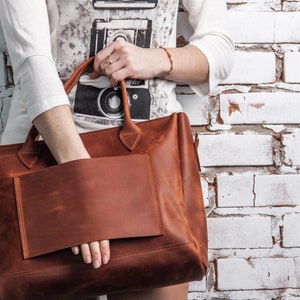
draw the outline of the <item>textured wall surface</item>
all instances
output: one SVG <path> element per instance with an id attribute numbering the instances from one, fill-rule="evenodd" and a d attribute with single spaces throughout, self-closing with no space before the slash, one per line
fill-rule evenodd
<path id="1" fill-rule="evenodd" d="M 210 269 L 204 281 L 191 283 L 189 299 L 280 299 L 289 300 L 300 299 L 300 147 L 300 1 L 270 0 L 228 0 L 230 26 L 236 46 L 235 66 L 231 76 L 208 97 L 197 97 L 187 86 L 178 86 L 178 96 L 193 125 L 193 131 L 200 134 L 200 143 L 199 152 L 202 168 L 202 179 L 207 208 L 209 236 L 209 251 Z M 0 30 L 0 133 L 5 123 L 12 91 L 12 73 L 3 38 Z M 187 17 L 184 11 L 180 10 L 178 33 L 178 43 L 184 44 L 191 30 L 183 25 Z"/>

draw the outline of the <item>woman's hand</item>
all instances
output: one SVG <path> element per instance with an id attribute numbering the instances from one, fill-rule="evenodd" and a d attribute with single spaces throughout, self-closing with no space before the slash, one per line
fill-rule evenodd
<path id="1" fill-rule="evenodd" d="M 209 81 L 209 66 L 206 56 L 196 47 L 192 45 L 188 45 L 184 47 L 176 48 L 167 48 L 170 58 L 167 53 L 161 48 L 142 48 L 122 40 L 116 40 L 100 51 L 96 54 L 94 62 L 94 70 L 91 75 L 91 79 L 95 79 L 101 76 L 107 76 L 111 82 L 111 86 L 116 86 L 118 82 L 126 78 L 146 80 L 156 77 L 162 77 L 169 80 L 190 84 L 197 84 Z M 172 65 L 170 60 L 172 60 Z"/>
<path id="2" fill-rule="evenodd" d="M 91 75 L 91 79 L 95 79 L 102 75 L 107 76 L 110 80 L 112 86 L 116 86 L 118 82 L 126 78 L 139 79 L 148 79 L 156 77 L 167 72 L 170 68 L 170 62 L 164 50 L 159 48 L 142 48 L 122 40 L 117 40 L 108 45 L 108 46 L 96 54 L 94 65 L 94 71 Z"/>
<path id="3" fill-rule="evenodd" d="M 76 255 L 77 255 L 81 252 L 82 257 L 85 263 L 87 264 L 91 264 L 92 263 L 93 268 L 99 268 L 102 264 L 107 264 L 110 258 L 110 249 L 109 242 L 108 240 L 105 240 L 97 242 L 99 241 L 92 242 L 88 244 L 84 244 L 79 247 L 80 246 L 74 247 L 72 248 L 72 252 Z"/>

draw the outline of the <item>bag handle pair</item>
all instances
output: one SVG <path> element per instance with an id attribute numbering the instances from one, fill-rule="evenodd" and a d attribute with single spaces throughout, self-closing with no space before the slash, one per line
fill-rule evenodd
<path id="1" fill-rule="evenodd" d="M 127 91 L 125 82 L 123 79 L 120 83 L 122 94 L 122 101 L 124 112 L 124 122 L 121 128 L 119 133 L 119 137 L 122 143 L 128 150 L 133 151 L 137 146 L 141 138 L 142 133 L 140 128 L 133 122 L 131 118 Z M 40 145 L 35 142 L 39 140 L 40 135 L 35 126 L 32 126 L 27 136 L 25 142 L 21 146 L 17 153 L 19 160 L 29 169 L 33 167 L 37 162 L 39 158 L 41 151 Z M 94 57 L 91 57 L 80 64 L 64 85 L 64 89 L 68 95 L 76 84 L 79 80 L 80 76 L 92 65 L 94 61 Z"/>

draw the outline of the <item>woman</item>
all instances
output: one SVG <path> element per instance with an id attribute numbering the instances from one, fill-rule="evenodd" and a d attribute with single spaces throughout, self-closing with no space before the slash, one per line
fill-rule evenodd
<path id="1" fill-rule="evenodd" d="M 144 95 L 145 102 L 135 102 L 137 112 L 136 119 L 155 118 L 181 110 L 174 91 L 176 82 L 187 83 L 198 94 L 207 94 L 230 74 L 232 66 L 234 47 L 226 28 L 226 0 L 181 0 L 188 14 L 193 33 L 186 47 L 176 48 L 176 28 L 178 5 L 178 0 L 116 1 L 25 0 L 0 0 L 0 17 L 14 72 L 15 88 L 8 120 L 2 138 L 2 144 L 22 142 L 32 124 L 38 129 L 58 163 L 90 157 L 77 133 L 120 124 L 119 116 L 101 109 L 102 93 L 117 85 L 120 80 L 129 79 L 128 90 L 132 91 L 132 98 L 137 99 L 140 95 Z M 96 241 L 71 248 L 75 255 L 81 253 L 84 262 L 98 268 L 103 264 L 109 263 L 110 254 L 109 241 Z M 131 299 L 181 300 L 187 298 L 187 284 L 137 293 L 108 296 L 110 300 Z M 95 55 L 94 70 L 88 78 L 83 76 L 76 90 L 69 97 L 65 94 L 60 78 L 68 76 L 79 63 L 89 55 Z M 91 110 L 86 107 L 87 100 L 91 101 Z M 95 87 L 98 101 L 93 93 Z"/>

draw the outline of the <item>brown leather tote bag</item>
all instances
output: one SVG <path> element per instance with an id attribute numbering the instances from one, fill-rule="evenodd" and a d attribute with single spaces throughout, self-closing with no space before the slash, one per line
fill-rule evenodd
<path id="1" fill-rule="evenodd" d="M 202 279 L 207 269 L 207 236 L 206 219 L 201 190 L 196 150 L 187 116 L 183 113 L 176 113 L 169 116 L 134 124 L 130 117 L 126 87 L 122 81 L 122 90 L 125 121 L 123 126 L 81 134 L 81 137 L 92 158 L 79 160 L 57 165 L 46 145 L 39 137 L 38 133 L 33 126 L 24 144 L 4 145 L 0 147 L 0 300 L 85 299 L 105 294 L 162 287 Z M 71 246 L 102 239 L 111 240 L 111 261 L 97 270 L 83 263 L 81 256 L 74 256 L 70 250 Z M 78 68 L 64 86 L 68 93 L 93 60 L 89 59 Z"/>

